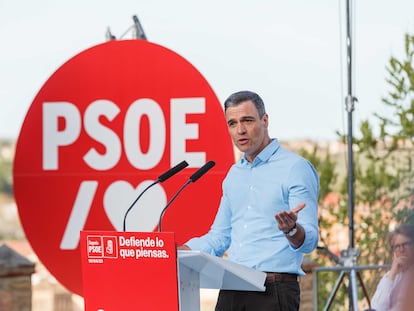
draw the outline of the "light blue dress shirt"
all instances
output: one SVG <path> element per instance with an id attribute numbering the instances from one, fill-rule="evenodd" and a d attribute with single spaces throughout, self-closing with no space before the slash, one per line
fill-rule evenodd
<path id="1" fill-rule="evenodd" d="M 316 248 L 318 240 L 318 205 L 319 177 L 313 166 L 305 159 L 296 154 L 281 147 L 277 139 L 273 139 L 271 143 L 257 155 L 253 163 L 249 163 L 244 156 L 232 166 L 222 184 L 222 198 L 214 221 L 208 233 L 200 237 L 194 238 L 184 243 L 194 250 L 198 250 L 221 257 L 228 249 L 228 259 L 232 261 L 260 271 L 271 272 L 284 272 L 304 275 L 301 265 L 304 253 L 308 253 Z M 279 230 L 275 216 L 279 211 L 292 209 L 302 202 L 306 203 L 305 208 L 299 212 L 297 222 L 305 229 L 305 241 L 298 249 L 293 248 L 289 243 L 283 232 Z"/>

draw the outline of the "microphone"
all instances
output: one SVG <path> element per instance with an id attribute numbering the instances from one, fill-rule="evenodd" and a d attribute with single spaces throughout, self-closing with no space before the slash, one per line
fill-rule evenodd
<path id="1" fill-rule="evenodd" d="M 179 172 L 180 171 L 189 165 L 186 161 L 183 161 L 178 164 L 169 170 L 158 177 L 157 180 L 152 183 L 144 189 L 129 207 L 125 213 L 124 215 L 123 222 L 123 232 L 127 231 L 126 230 L 126 219 L 128 214 L 136 203 L 142 196 L 147 190 L 156 184 L 163 182 Z"/>
<path id="2" fill-rule="evenodd" d="M 190 177 L 191 182 L 195 182 L 201 177 L 216 164 L 215 163 L 214 161 L 209 161 L 198 170 L 191 176 Z"/>
<path id="3" fill-rule="evenodd" d="M 171 177 L 189 165 L 186 161 L 183 161 L 181 162 L 169 170 L 158 177 L 158 181 L 161 182 L 163 182 Z"/>
<path id="4" fill-rule="evenodd" d="M 176 198 L 190 183 L 194 183 L 195 182 L 201 177 L 216 164 L 215 163 L 214 161 L 210 161 L 205 164 L 192 175 L 190 176 L 188 181 L 182 186 L 170 200 L 164 208 L 161 213 L 159 218 L 158 227 L 158 232 L 162 231 L 161 227 L 162 221 L 162 219 L 166 211 L 166 210 Z"/>

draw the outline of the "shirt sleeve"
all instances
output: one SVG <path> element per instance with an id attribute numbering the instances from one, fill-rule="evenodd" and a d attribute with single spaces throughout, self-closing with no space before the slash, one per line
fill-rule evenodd
<path id="1" fill-rule="evenodd" d="M 303 159 L 303 161 L 298 161 L 293 167 L 289 175 L 289 183 L 288 196 L 289 208 L 292 209 L 302 202 L 306 203 L 305 208 L 299 212 L 297 222 L 304 228 L 305 234 L 305 239 L 302 245 L 298 248 L 294 248 L 290 245 L 291 249 L 297 252 L 305 253 L 309 253 L 314 250 L 317 246 L 319 236 L 318 233 L 318 205 L 319 183 L 319 176 L 311 163 Z"/>
<path id="2" fill-rule="evenodd" d="M 371 302 L 371 306 L 374 310 L 379 311 L 389 311 L 391 306 L 390 305 L 390 298 L 392 289 L 394 286 L 394 281 L 390 279 L 389 280 L 388 273 L 383 276 L 378 284 L 375 292 L 372 298 Z"/>
<path id="3" fill-rule="evenodd" d="M 200 237 L 193 238 L 185 243 L 188 246 L 193 250 L 198 250 L 216 256 L 223 256 L 224 253 L 228 248 L 230 244 L 231 224 L 230 225 L 231 216 L 231 212 L 228 206 L 227 200 L 224 195 L 221 200 L 219 208 L 214 221 L 208 233 Z"/>

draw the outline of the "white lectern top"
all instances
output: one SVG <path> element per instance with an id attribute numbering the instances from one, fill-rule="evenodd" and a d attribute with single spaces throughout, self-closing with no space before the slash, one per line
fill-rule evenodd
<path id="1" fill-rule="evenodd" d="M 200 288 L 225 289 L 255 291 L 265 291 L 264 282 L 265 284 L 266 275 L 264 272 L 258 271 L 222 258 L 198 251 L 183 251 L 179 250 L 177 255 L 180 267 L 182 265 L 199 273 Z"/>

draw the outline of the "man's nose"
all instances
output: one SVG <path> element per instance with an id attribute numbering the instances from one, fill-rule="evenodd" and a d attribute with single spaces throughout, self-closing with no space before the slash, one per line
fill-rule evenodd
<path id="1" fill-rule="evenodd" d="M 237 131 L 240 135 L 240 133 L 245 133 L 246 131 L 246 130 L 245 126 L 241 123 L 240 122 L 237 126 Z"/>

